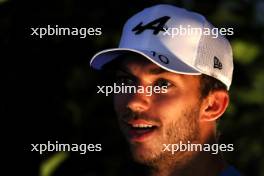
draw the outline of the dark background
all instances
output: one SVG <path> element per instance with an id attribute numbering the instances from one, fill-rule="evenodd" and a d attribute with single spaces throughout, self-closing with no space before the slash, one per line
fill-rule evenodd
<path id="1" fill-rule="evenodd" d="M 17 171 L 21 175 L 37 175 L 41 176 L 70 175 L 78 176 L 95 175 L 125 175 L 121 173 L 127 167 L 134 167 L 126 164 L 129 159 L 126 145 L 117 126 L 110 98 L 100 94 L 96 94 L 96 87 L 101 81 L 101 76 L 90 69 L 88 64 L 90 59 L 97 51 L 117 46 L 123 25 L 130 16 L 146 7 L 160 3 L 168 3 L 204 14 L 216 27 L 234 27 L 234 36 L 228 36 L 233 48 L 235 67 L 233 81 L 230 92 L 231 96 L 231 104 L 221 121 L 219 127 L 222 132 L 221 143 L 234 143 L 235 151 L 224 153 L 226 160 L 246 175 L 264 175 L 264 144 L 263 140 L 264 88 L 264 62 L 263 58 L 264 24 L 264 1 L 235 0 L 201 1 L 196 0 L 176 1 L 171 0 L 155 1 L 134 0 L 125 2 L 96 0 L 96 1 L 64 0 L 18 1 L 0 0 L 0 16 L 1 66 L 3 73 L 1 97 L 2 101 L 2 141 L 4 161 L 8 175 L 17 175 Z M 40 156 L 37 152 L 31 152 L 31 144 L 51 142 L 55 143 L 56 139 L 60 143 L 102 143 L 103 152 L 90 152 L 82 156 L 78 152 L 64 153 L 47 152 Z M 31 36 L 31 27 L 45 27 L 49 24 L 64 27 L 101 27 L 103 34 L 99 36 L 91 36 L 81 39 L 77 36 L 45 36 L 41 39 L 36 36 Z"/>

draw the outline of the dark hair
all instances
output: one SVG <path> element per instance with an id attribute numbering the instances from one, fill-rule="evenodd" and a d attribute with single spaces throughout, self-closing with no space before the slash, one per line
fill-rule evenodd
<path id="1" fill-rule="evenodd" d="M 223 83 L 217 79 L 213 77 L 203 74 L 201 76 L 200 82 L 201 98 L 204 98 L 208 96 L 210 92 L 212 92 L 218 90 L 222 90 L 227 91 L 227 86 Z"/>

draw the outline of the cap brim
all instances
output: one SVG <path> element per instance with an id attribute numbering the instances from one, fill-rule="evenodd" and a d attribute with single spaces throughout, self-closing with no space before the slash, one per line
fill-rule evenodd
<path id="1" fill-rule="evenodd" d="M 101 70 L 103 66 L 104 65 L 110 62 L 119 56 L 130 52 L 136 53 L 142 56 L 143 56 L 155 64 L 164 69 L 168 71 L 181 74 L 194 75 L 200 75 L 201 73 L 196 69 L 180 60 L 180 59 L 174 56 L 163 55 L 160 53 L 155 53 L 155 57 L 154 57 L 152 52 L 150 51 L 143 50 L 139 50 L 128 48 L 112 48 L 114 49 L 109 49 L 99 52 L 93 56 L 90 62 L 90 66 L 95 69 L 97 70 Z M 164 58 L 167 59 L 169 58 L 169 63 L 163 61 Z"/>

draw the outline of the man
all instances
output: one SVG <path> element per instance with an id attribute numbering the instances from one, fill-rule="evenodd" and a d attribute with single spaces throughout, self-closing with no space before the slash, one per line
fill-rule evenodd
<path id="1" fill-rule="evenodd" d="M 233 167 L 227 165 L 219 152 L 213 153 L 208 146 L 215 146 L 217 139 L 216 121 L 220 118 L 227 108 L 229 101 L 228 91 L 231 84 L 233 68 L 232 50 L 230 45 L 224 36 L 211 33 L 214 28 L 202 15 L 169 5 L 158 5 L 145 9 L 132 17 L 125 23 L 120 43 L 118 48 L 105 50 L 95 55 L 92 59 L 90 64 L 95 69 L 105 69 L 114 71 L 118 85 L 126 86 L 145 87 L 153 86 L 155 90 L 159 88 L 164 92 L 154 93 L 149 96 L 146 92 L 122 93 L 114 94 L 114 104 L 121 129 L 129 144 L 134 160 L 147 166 L 149 170 L 148 175 L 155 176 L 184 175 L 200 175 L 204 176 L 227 175 L 240 175 Z M 222 151 L 234 151 L 233 146 L 222 147 Z M 185 150 L 179 150 L 180 144 L 185 144 Z M 196 149 L 193 144 L 201 144 Z"/>

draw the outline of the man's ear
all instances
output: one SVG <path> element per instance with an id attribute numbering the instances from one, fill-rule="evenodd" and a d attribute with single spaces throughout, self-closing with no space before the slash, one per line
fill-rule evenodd
<path id="1" fill-rule="evenodd" d="M 229 103 L 229 97 L 228 92 L 221 90 L 215 90 L 217 91 L 213 91 L 205 98 L 204 99 L 201 108 L 202 106 L 201 113 L 201 121 L 213 121 L 219 118 L 225 111 Z"/>

